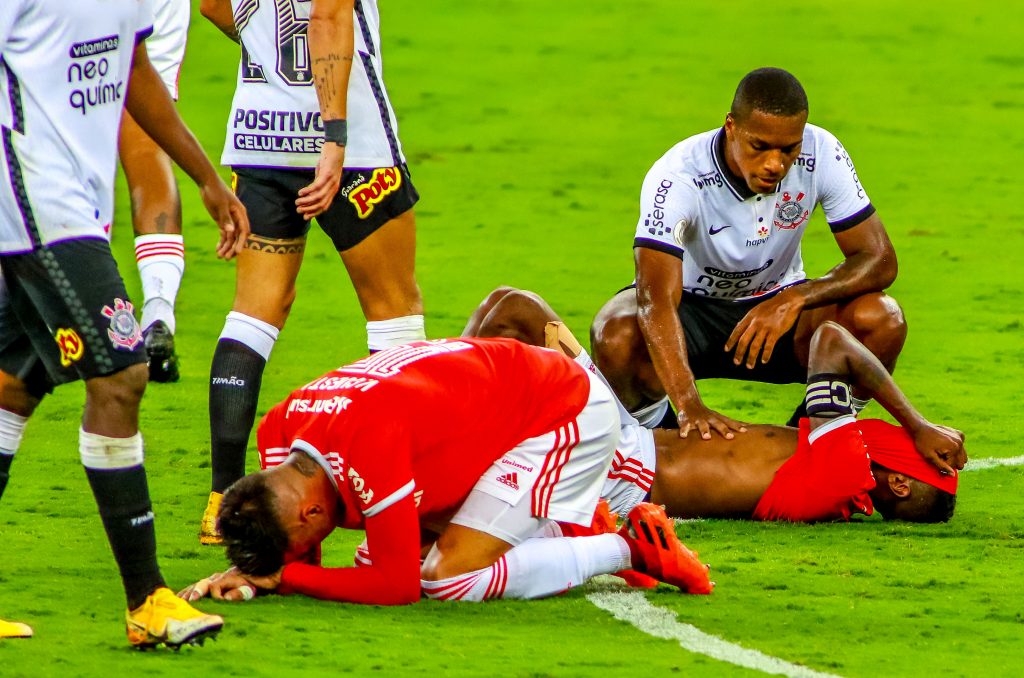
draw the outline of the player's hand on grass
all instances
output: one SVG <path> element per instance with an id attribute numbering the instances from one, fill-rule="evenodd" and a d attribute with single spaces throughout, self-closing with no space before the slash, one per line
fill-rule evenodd
<path id="1" fill-rule="evenodd" d="M 227 185 L 218 178 L 200 187 L 201 198 L 208 212 L 218 225 L 220 235 L 216 250 L 217 256 L 228 261 L 241 252 L 250 232 L 249 222 L 245 208 Z"/>
<path id="2" fill-rule="evenodd" d="M 953 475 L 955 470 L 962 470 L 967 460 L 967 456 L 964 446 L 965 435 L 960 431 L 950 427 L 927 423 L 912 432 L 915 446 L 919 453 L 943 473 L 949 475 Z"/>
<path id="3" fill-rule="evenodd" d="M 774 297 L 753 307 L 736 326 L 730 335 L 724 347 L 725 352 L 734 352 L 733 362 L 737 365 L 744 365 L 750 370 L 756 366 L 759 355 L 762 363 L 768 363 L 778 340 L 795 325 L 804 307 L 804 298 L 793 286 L 779 293 Z"/>
<path id="4" fill-rule="evenodd" d="M 324 142 L 316 169 L 315 180 L 310 184 L 298 191 L 299 198 L 295 201 L 297 210 L 307 221 L 326 211 L 332 203 L 339 189 L 342 177 L 345 147 L 331 142 Z"/>
<path id="5" fill-rule="evenodd" d="M 205 597 L 211 597 L 218 600 L 235 601 L 247 601 L 256 596 L 259 591 L 270 592 L 276 590 L 280 583 L 280 570 L 275 574 L 265 577 L 257 577 L 240 573 L 237 568 L 233 568 L 221 573 L 216 573 L 195 583 L 179 592 L 178 596 L 187 601 L 192 602 Z"/>
<path id="6" fill-rule="evenodd" d="M 713 430 L 730 441 L 734 437 L 734 432 L 746 432 L 746 428 L 742 423 L 718 413 L 708 408 L 698 398 L 685 402 L 679 409 L 677 419 L 680 437 L 686 438 L 691 431 L 698 432 L 703 440 L 711 440 Z"/>

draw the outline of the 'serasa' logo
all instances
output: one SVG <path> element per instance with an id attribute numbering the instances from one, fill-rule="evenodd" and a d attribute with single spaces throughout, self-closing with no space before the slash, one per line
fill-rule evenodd
<path id="1" fill-rule="evenodd" d="M 402 182 L 402 176 L 397 167 L 376 169 L 367 183 L 355 189 L 349 194 L 348 199 L 356 208 L 359 218 L 363 219 L 370 215 L 377 204 L 400 187 Z"/>
<path id="2" fill-rule="evenodd" d="M 55 339 L 58 345 L 60 352 L 60 359 L 62 366 L 69 367 L 72 363 L 77 361 L 83 356 L 84 350 L 84 346 L 80 337 L 74 329 L 66 328 L 59 328 L 55 336 Z"/>

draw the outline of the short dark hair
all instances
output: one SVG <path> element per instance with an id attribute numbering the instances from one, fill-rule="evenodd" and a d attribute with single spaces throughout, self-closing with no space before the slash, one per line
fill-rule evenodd
<path id="1" fill-rule="evenodd" d="M 271 575 L 284 565 L 284 557 L 289 541 L 288 535 L 281 523 L 276 506 L 276 496 L 268 485 L 265 473 L 254 473 L 240 479 L 225 492 L 218 517 L 218 528 L 222 536 L 228 558 L 242 573 L 258 576 Z"/>
<path id="2" fill-rule="evenodd" d="M 895 499 L 891 500 L 875 499 L 874 505 L 885 520 L 896 520 L 920 523 L 935 523 L 948 522 L 954 514 L 956 503 L 956 495 L 945 491 L 919 480 L 911 479 L 912 495 L 904 500 Z M 894 471 L 874 462 L 873 466 L 876 471 L 883 470 L 889 473 Z"/>
<path id="3" fill-rule="evenodd" d="M 730 110 L 734 119 L 741 122 L 753 111 L 758 111 L 772 116 L 791 117 L 808 111 L 808 102 L 806 94 L 800 82 L 790 73 L 782 69 L 768 67 L 755 70 L 747 74 L 739 83 Z"/>

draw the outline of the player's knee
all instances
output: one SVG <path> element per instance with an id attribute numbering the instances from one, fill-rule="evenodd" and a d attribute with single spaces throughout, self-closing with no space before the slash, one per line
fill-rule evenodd
<path id="1" fill-rule="evenodd" d="M 852 341 L 851 333 L 839 323 L 832 321 L 824 321 L 815 331 L 811 340 L 810 350 L 812 367 L 818 357 L 838 357 L 844 347 Z"/>
<path id="2" fill-rule="evenodd" d="M 509 289 L 493 306 L 486 316 L 480 330 L 481 336 L 510 336 L 540 346 L 543 342 L 543 329 L 546 323 L 559 318 L 542 298 L 533 292 L 517 289 Z M 489 331 L 487 326 L 491 326 L 494 331 Z"/>
<path id="3" fill-rule="evenodd" d="M 27 385 L 22 381 L 0 370 L 0 408 L 23 417 L 29 417 L 34 411 L 41 399 L 29 393 Z"/>
<path id="4" fill-rule="evenodd" d="M 642 342 L 642 336 L 634 314 L 614 313 L 605 313 L 601 310 L 591 327 L 591 346 L 594 360 L 601 372 L 608 378 L 614 380 L 616 375 L 632 372 L 632 368 L 640 357 L 637 350 L 638 342 Z"/>
<path id="5" fill-rule="evenodd" d="M 859 297 L 850 303 L 844 313 L 850 330 L 863 341 L 870 337 L 876 342 L 881 341 L 902 345 L 907 333 L 907 324 L 901 307 L 894 298 L 883 293 L 874 293 Z"/>
<path id="6" fill-rule="evenodd" d="M 478 306 L 478 311 L 483 315 L 485 315 L 508 294 L 519 291 L 518 288 L 507 286 L 499 286 L 489 293 L 481 302 Z"/>
<path id="7" fill-rule="evenodd" d="M 91 403 L 105 410 L 118 410 L 135 408 L 141 400 L 148 381 L 148 366 L 142 362 L 105 377 L 93 378 L 86 381 L 87 397 Z"/>
<path id="8" fill-rule="evenodd" d="M 368 289 L 365 286 L 356 290 L 365 316 L 368 320 L 384 320 L 412 315 L 423 315 L 422 294 L 415 280 L 401 281 L 385 281 L 387 285 L 376 285 Z"/>

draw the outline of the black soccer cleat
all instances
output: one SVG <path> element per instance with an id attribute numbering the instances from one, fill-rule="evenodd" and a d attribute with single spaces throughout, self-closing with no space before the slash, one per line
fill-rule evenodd
<path id="1" fill-rule="evenodd" d="M 175 382 L 179 380 L 178 358 L 175 352 L 173 335 L 165 322 L 158 320 L 151 325 L 143 332 L 144 344 L 148 356 L 149 376 L 150 381 L 162 383 Z"/>

